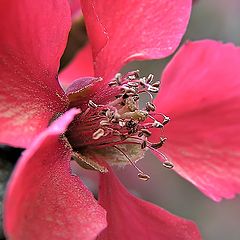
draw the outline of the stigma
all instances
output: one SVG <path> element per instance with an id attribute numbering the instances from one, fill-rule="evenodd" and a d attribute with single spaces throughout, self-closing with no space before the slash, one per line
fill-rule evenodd
<path id="1" fill-rule="evenodd" d="M 113 164 L 128 163 L 135 167 L 138 172 L 139 179 L 143 180 L 147 180 L 151 177 L 136 166 L 137 159 L 128 152 L 134 148 L 134 153 L 139 152 L 144 153 L 148 149 L 155 151 L 163 158 L 163 166 L 170 169 L 174 166 L 159 149 L 164 145 L 167 139 L 164 137 L 159 137 L 159 142 L 150 142 L 149 139 L 152 134 L 152 129 L 156 128 L 161 129 L 170 121 L 169 117 L 161 113 L 156 113 L 156 107 L 153 102 L 154 97 L 159 91 L 160 82 L 153 82 L 154 75 L 150 74 L 146 77 L 141 77 L 138 70 L 126 73 L 124 76 L 119 73 L 108 83 L 109 90 L 114 89 L 115 97 L 105 104 L 97 103 L 90 99 L 85 110 L 78 116 L 73 125 L 69 139 L 75 150 L 79 152 L 95 151 L 99 154 L 107 149 L 112 148 L 111 152 L 114 152 L 113 160 L 108 163 Z M 144 99 L 148 99 L 142 108 L 138 106 L 142 103 L 143 95 L 146 95 Z M 126 161 L 119 161 L 114 159 L 125 159 Z M 116 157 L 117 153 L 122 157 Z"/>

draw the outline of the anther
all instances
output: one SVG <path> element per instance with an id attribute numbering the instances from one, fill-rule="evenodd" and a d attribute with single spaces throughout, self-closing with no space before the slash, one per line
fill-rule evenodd
<path id="1" fill-rule="evenodd" d="M 115 80 L 118 85 L 121 85 L 121 80 L 122 76 L 121 73 L 117 73 L 115 76 Z"/>
<path id="2" fill-rule="evenodd" d="M 92 136 L 93 139 L 96 140 L 102 137 L 103 135 L 104 137 L 104 133 L 105 133 L 103 129 L 100 128 L 94 132 Z"/>
<path id="3" fill-rule="evenodd" d="M 159 128 L 163 128 L 164 125 L 161 123 L 155 120 L 153 124 L 152 123 L 152 127 Z"/>
<path id="4" fill-rule="evenodd" d="M 162 124 L 165 125 L 170 121 L 170 117 L 164 116 L 164 120 L 163 120 Z"/>
<path id="5" fill-rule="evenodd" d="M 139 132 L 138 135 L 138 137 L 142 137 L 143 136 L 143 132 Z"/>
<path id="6" fill-rule="evenodd" d="M 160 141 L 157 143 L 155 143 L 151 144 L 151 147 L 155 149 L 157 149 L 163 146 L 163 145 L 167 139 L 168 138 L 160 138 Z"/>
<path id="7" fill-rule="evenodd" d="M 114 118 L 114 114 L 111 110 L 107 110 L 106 113 L 106 117 L 110 120 L 112 120 Z"/>
<path id="8" fill-rule="evenodd" d="M 150 176 L 146 174 L 142 173 L 138 173 L 139 180 L 140 179 L 146 181 L 150 179 Z"/>
<path id="9" fill-rule="evenodd" d="M 140 82 L 139 80 L 140 85 L 144 88 L 146 87 L 146 79 L 147 78 L 144 77 L 140 78 Z"/>
<path id="10" fill-rule="evenodd" d="M 142 129 L 141 132 L 145 137 L 150 137 L 151 136 L 151 132 L 146 129 Z"/>
<path id="11" fill-rule="evenodd" d="M 131 93 L 135 94 L 136 92 L 136 90 L 132 88 L 129 88 L 125 90 L 125 93 Z"/>
<path id="12" fill-rule="evenodd" d="M 147 146 L 147 142 L 145 141 L 144 140 L 141 144 L 141 149 L 145 149 Z"/>
<path id="13" fill-rule="evenodd" d="M 151 86 L 150 84 L 148 87 L 148 91 L 152 92 L 153 93 L 158 93 L 159 89 L 159 88 Z"/>
<path id="14" fill-rule="evenodd" d="M 88 105 L 89 107 L 93 108 L 97 108 L 99 106 L 96 104 L 91 100 L 89 100 Z"/>
<path id="15" fill-rule="evenodd" d="M 151 83 L 154 77 L 154 75 L 153 74 L 149 74 L 146 80 L 147 83 Z"/>
<path id="16" fill-rule="evenodd" d="M 140 75 L 139 74 L 140 71 L 138 70 L 133 71 L 129 72 L 124 76 L 130 80 L 132 80 L 139 79 Z"/>
<path id="17" fill-rule="evenodd" d="M 107 84 L 111 87 L 112 86 L 118 85 L 117 84 L 117 82 L 116 81 L 112 81 Z"/>
<path id="18" fill-rule="evenodd" d="M 139 95 L 135 94 L 137 95 L 133 95 L 133 99 L 134 101 L 138 101 L 139 99 Z"/>
<path id="19" fill-rule="evenodd" d="M 160 84 L 160 82 L 158 81 L 154 83 L 153 82 L 152 86 L 155 87 L 159 88 Z"/>
<path id="20" fill-rule="evenodd" d="M 100 125 L 103 126 L 108 126 L 112 124 L 110 122 L 106 120 L 102 120 L 101 122 L 100 120 Z"/>
<path id="21" fill-rule="evenodd" d="M 146 105 L 146 110 L 150 112 L 151 111 L 155 111 L 156 107 L 155 106 L 153 103 L 147 102 Z"/>
<path id="22" fill-rule="evenodd" d="M 174 167 L 173 163 L 170 162 L 170 161 L 166 161 L 162 163 L 163 166 L 169 169 L 172 169 Z"/>
<path id="23" fill-rule="evenodd" d="M 131 87 L 138 87 L 139 85 L 139 83 L 137 82 L 129 82 L 127 85 Z"/>

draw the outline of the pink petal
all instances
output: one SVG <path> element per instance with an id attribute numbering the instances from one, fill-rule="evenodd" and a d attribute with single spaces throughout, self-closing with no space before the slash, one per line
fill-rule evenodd
<path id="1" fill-rule="evenodd" d="M 92 52 L 90 44 L 88 44 L 82 49 L 81 49 L 70 64 L 60 72 L 59 77 L 60 81 L 63 86 L 68 86 L 75 80 L 81 77 L 92 76 L 94 76 L 93 65 Z"/>
<path id="2" fill-rule="evenodd" d="M 96 89 L 97 83 L 100 83 L 101 85 L 102 79 L 103 78 L 88 77 L 84 77 L 74 81 L 66 90 L 66 93 L 69 99 L 71 107 L 80 107 L 83 112 L 87 108 L 89 100 L 92 100 L 95 95 L 96 91 L 100 90 L 98 89 Z"/>
<path id="3" fill-rule="evenodd" d="M 70 5 L 71 13 L 73 21 L 75 19 L 76 19 L 81 16 L 82 12 L 81 14 L 81 9 L 80 0 L 68 0 L 68 1 Z"/>
<path id="4" fill-rule="evenodd" d="M 46 239 L 57 240 L 82 239 L 80 240 L 93 239 L 97 236 L 100 231 L 106 227 L 105 211 L 100 207 L 92 195 L 82 183 L 78 177 L 70 175 L 70 166 L 71 150 L 64 137 L 60 137 L 74 117 L 79 111 L 72 109 L 57 120 L 47 129 L 38 136 L 29 149 L 25 151 L 20 159 L 8 185 L 4 205 L 4 220 L 5 232 L 9 239 L 39 240 Z"/>
<path id="5" fill-rule="evenodd" d="M 127 62 L 131 60 L 142 59 L 152 59 L 165 57 L 171 54 L 177 47 L 186 29 L 190 14 L 192 1 L 188 0 L 175 0 L 171 1 L 163 0 L 152 0 L 148 1 L 142 0 L 135 0 L 127 1 L 117 0 L 113 2 L 110 0 L 99 1 L 93 0 L 81 0 L 82 9 L 85 19 L 90 40 L 93 47 L 93 53 L 95 64 L 96 76 L 111 77 Z"/>
<path id="6" fill-rule="evenodd" d="M 154 205 L 139 199 L 128 193 L 123 186 L 110 170 L 109 173 L 103 174 L 101 175 L 100 184 L 100 196 L 99 200 L 101 205 L 107 210 L 108 227 L 102 233 L 99 238 L 99 240 L 118 240 L 122 239 L 135 240 L 135 239 L 142 240 L 151 239 L 166 240 L 197 240 L 202 239 L 195 224 L 190 221 L 184 219 L 173 215 L 166 211 Z"/>
<path id="7" fill-rule="evenodd" d="M 165 135 L 170 140 L 166 143 L 164 151 L 175 164 L 175 170 L 181 175 L 198 187 L 201 191 L 214 200 L 218 202 L 222 198 L 233 198 L 236 193 L 240 193 L 240 149 L 239 145 L 240 141 L 240 115 L 239 111 L 240 101 L 240 74 L 239 70 L 240 62 L 240 48 L 236 47 L 232 44 L 224 44 L 216 41 L 204 40 L 206 41 L 193 42 L 187 43 L 174 58 L 166 69 L 163 75 L 160 95 L 155 102 L 158 106 L 159 111 L 167 114 L 172 118 L 172 122 L 165 128 Z"/>
<path id="8" fill-rule="evenodd" d="M 0 93 L 1 104 L 0 111 L 0 131 L 1 133 L 0 142 L 9 144 L 20 147 L 25 147 L 30 144 L 34 136 L 46 127 L 55 113 L 64 111 L 66 104 L 66 98 L 62 95 L 64 94 L 57 81 L 57 74 L 60 58 L 64 49 L 71 22 L 69 6 L 67 1 L 63 0 L 45 0 L 37 1 L 29 0 L 15 1 L 1 0 L 0 15 L 3 20 L 0 23 L 1 34 L 0 43 L 0 82 L 1 86 Z"/>

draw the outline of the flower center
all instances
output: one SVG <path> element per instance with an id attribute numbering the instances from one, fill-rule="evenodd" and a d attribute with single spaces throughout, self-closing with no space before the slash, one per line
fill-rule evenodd
<path id="1" fill-rule="evenodd" d="M 148 148 L 157 152 L 161 155 L 164 160 L 163 165 L 168 168 L 174 167 L 167 159 L 163 153 L 158 150 L 165 142 L 166 138 L 160 137 L 159 142 L 153 143 L 148 140 L 152 133 L 151 130 L 155 128 L 161 129 L 169 122 L 170 118 L 161 113 L 155 113 L 156 106 L 153 103 L 153 94 L 158 93 L 160 82 L 153 83 L 153 75 L 151 74 L 147 77 L 140 77 L 139 71 L 133 71 L 122 76 L 119 72 L 109 84 L 109 88 L 115 88 L 114 90 L 117 94 L 114 100 L 103 105 L 97 104 L 93 101 L 89 99 L 88 106 L 85 111 L 79 114 L 70 128 L 70 133 L 68 137 L 69 141 L 75 150 L 79 152 L 84 152 L 95 151 L 102 154 L 107 150 L 115 153 L 110 163 L 117 164 L 124 163 L 115 155 L 120 154 L 125 161 L 125 163 L 129 163 L 137 169 L 139 178 L 147 181 L 150 177 L 136 166 L 136 156 L 140 158 L 144 155 L 145 150 Z M 143 94 L 146 94 L 149 99 L 141 110 L 139 106 L 139 101 Z"/>

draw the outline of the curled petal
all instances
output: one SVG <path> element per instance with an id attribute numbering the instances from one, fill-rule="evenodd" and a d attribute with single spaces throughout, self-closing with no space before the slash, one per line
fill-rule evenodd
<path id="1" fill-rule="evenodd" d="M 0 97 L 1 101 L 0 110 L 0 131 L 1 133 L 0 142 L 13 145 L 19 147 L 25 147 L 29 145 L 34 137 L 48 125 L 49 121 L 55 113 L 64 111 L 67 105 L 67 101 L 62 90 L 57 81 L 57 74 L 59 65 L 59 61 L 65 46 L 71 22 L 70 11 L 67 0 L 44 0 L 40 1 L 28 0 L 17 1 L 11 0 L 3 0 L 0 4 L 0 16 L 5 20 L 0 22 L 1 37 L 0 40 Z"/>
<path id="2" fill-rule="evenodd" d="M 93 54 L 95 65 L 95 72 L 96 76 L 101 76 L 108 80 L 127 62 L 131 60 L 152 59 L 165 57 L 171 54 L 177 47 L 186 29 L 190 14 L 192 1 L 188 0 L 176 0 L 172 1 L 162 0 L 152 0 L 148 1 L 140 0 L 131 0 L 127 2 L 120 0 L 116 0 L 113 5 L 111 0 L 98 1 L 94 0 L 81 0 L 82 8 L 90 40 L 93 50 Z"/>
<path id="3" fill-rule="evenodd" d="M 240 48 L 236 47 L 232 44 L 225 44 L 214 41 L 207 40 L 196 42 L 189 42 L 183 47 L 170 63 L 163 74 L 161 89 L 159 96 L 155 102 L 159 111 L 167 114 L 171 117 L 172 121 L 165 129 L 165 135 L 169 138 L 163 150 L 174 163 L 176 171 L 195 185 L 204 193 L 215 201 L 219 201 L 223 198 L 233 198 L 235 194 L 240 192 L 240 149 L 239 145 L 240 139 L 240 115 L 239 111 L 240 101 L 240 75 L 239 71 L 240 61 Z"/>
<path id="4" fill-rule="evenodd" d="M 29 149 L 24 152 L 22 157 L 20 158 L 8 185 L 4 203 L 4 222 L 5 232 L 9 239 L 40 240 L 45 239 L 58 240 L 79 239 L 87 240 L 94 239 L 98 234 L 106 225 L 105 212 L 98 204 L 91 193 L 87 190 L 78 177 L 71 175 L 70 168 L 71 149 L 62 135 L 68 125 L 79 111 L 72 109 L 54 122 L 36 138 Z"/>
<path id="5" fill-rule="evenodd" d="M 201 239 L 199 232 L 195 224 L 190 221 L 184 219 L 173 215 L 166 211 L 154 205 L 139 199 L 128 193 L 123 186 L 110 170 L 109 172 L 101 175 L 100 182 L 100 188 L 99 199 L 100 203 L 107 211 L 107 215 L 108 227 L 100 234 L 99 240 L 109 240 L 114 239 L 118 240 L 127 239 L 132 240 L 137 239 L 142 240 L 149 239 L 188 240 L 192 239 L 197 240 Z"/>

